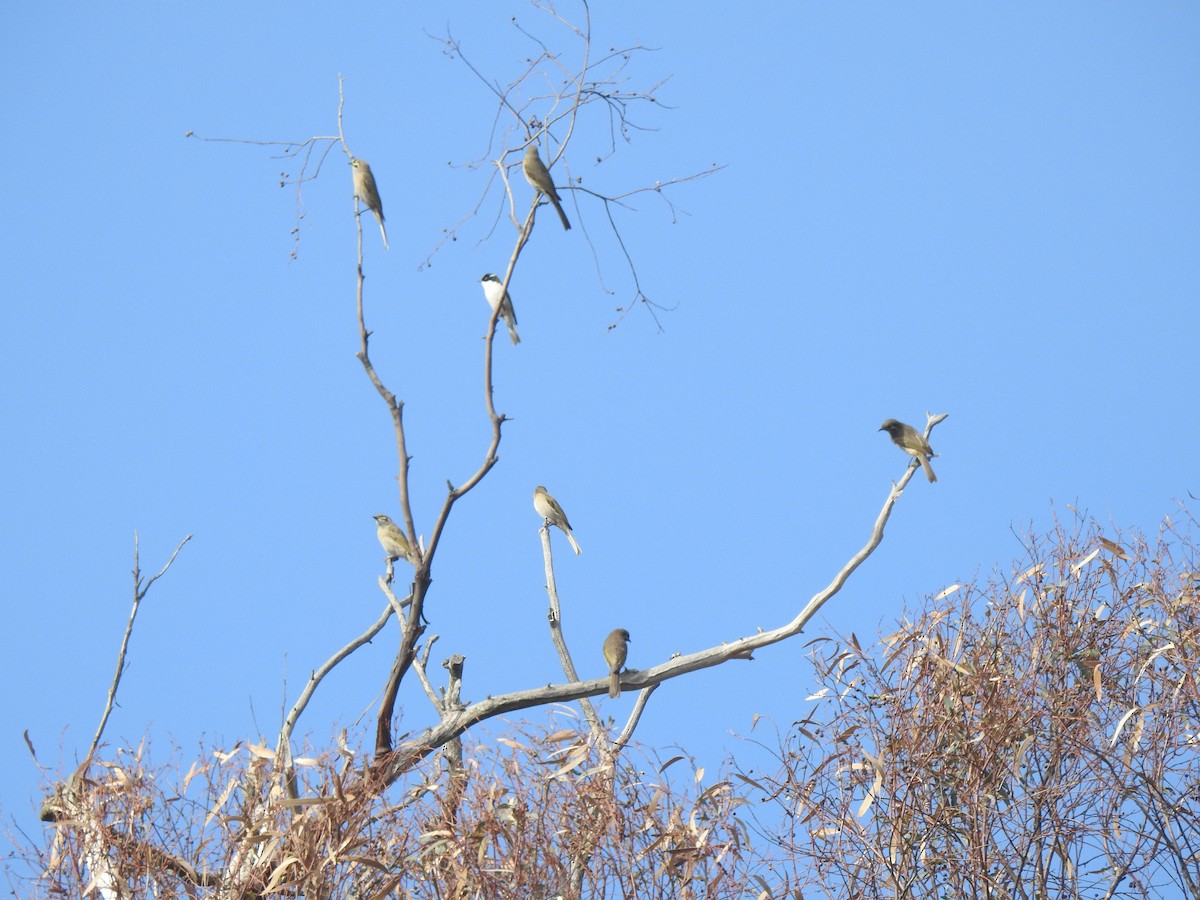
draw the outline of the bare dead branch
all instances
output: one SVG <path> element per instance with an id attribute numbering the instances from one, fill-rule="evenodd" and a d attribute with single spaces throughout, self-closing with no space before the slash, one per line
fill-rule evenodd
<path id="1" fill-rule="evenodd" d="M 131 610 L 119 650 L 113 679 L 110 685 L 100 721 L 80 769 L 85 770 L 95 753 L 114 705 L 117 692 L 124 671 L 127 652 L 134 624 L 140 605 L 155 582 L 166 573 L 173 563 L 184 545 L 191 539 L 192 535 L 188 535 L 179 543 L 162 569 L 143 585 L 139 559 L 139 536 L 135 530 L 134 541 L 133 598 Z"/>
<path id="2" fill-rule="evenodd" d="M 543 555 L 547 594 L 549 599 L 548 620 L 551 638 L 568 682 L 578 682 L 579 678 L 563 633 L 561 609 L 554 575 L 552 551 L 548 525 L 544 523 L 539 529 L 539 533 Z M 595 709 L 587 697 L 582 697 L 579 702 L 593 735 L 599 740 L 603 734 L 603 729 Z"/>
<path id="3" fill-rule="evenodd" d="M 278 739 L 276 753 L 287 762 L 281 768 L 289 785 L 294 784 L 291 780 L 292 771 L 290 742 L 295 726 L 322 680 L 340 663 L 354 652 L 369 643 L 382 629 L 393 613 L 400 614 L 398 604 L 393 605 L 390 601 L 375 622 L 370 625 L 365 631 L 342 647 L 313 672 L 300 696 L 292 707 L 286 718 Z M 295 798 L 296 794 L 293 787 L 288 789 L 288 795 Z M 388 589 L 389 599 L 395 599 Z"/>

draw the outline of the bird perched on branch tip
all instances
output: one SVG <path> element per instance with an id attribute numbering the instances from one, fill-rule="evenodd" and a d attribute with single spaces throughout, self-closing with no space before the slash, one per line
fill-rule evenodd
<path id="1" fill-rule="evenodd" d="M 581 549 L 573 534 L 570 524 L 562 508 L 552 495 L 548 493 L 545 487 L 538 485 L 533 494 L 533 504 L 536 511 L 548 524 L 556 526 L 564 532 L 576 555 L 581 554 Z"/>
<path id="2" fill-rule="evenodd" d="M 928 442 L 922 434 L 911 426 L 893 419 L 886 419 L 878 430 L 887 432 L 893 442 L 905 452 L 919 461 L 930 483 L 936 482 L 937 478 L 928 460 L 936 455 Z"/>
<path id="3" fill-rule="evenodd" d="M 386 515 L 379 514 L 373 517 L 377 525 L 377 537 L 387 556 L 389 561 L 402 558 L 411 562 L 413 558 L 411 547 L 403 531 Z"/>

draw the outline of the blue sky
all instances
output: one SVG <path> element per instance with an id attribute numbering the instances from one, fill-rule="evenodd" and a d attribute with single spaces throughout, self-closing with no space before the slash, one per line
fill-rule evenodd
<path id="1" fill-rule="evenodd" d="M 645 45 L 625 70 L 634 91 L 662 82 L 659 105 L 635 111 L 641 130 L 612 157 L 600 117 L 574 138 L 564 164 L 588 189 L 612 194 L 725 165 L 718 175 L 669 189 L 678 214 L 649 194 L 615 215 L 645 293 L 668 312 L 634 311 L 609 330 L 633 288 L 602 207 L 581 191 L 567 198 L 570 234 L 545 210 L 512 284 L 523 344 L 497 340 L 496 406 L 508 415 L 498 468 L 457 508 L 441 548 L 427 611 L 440 640 L 433 659 L 466 655 L 465 699 L 562 680 L 549 637 L 532 486 L 544 483 L 566 508 L 585 552 L 577 559 L 554 537 L 566 632 L 582 674 L 601 676 L 600 641 L 615 626 L 631 630 L 629 665 L 640 668 L 789 620 L 861 545 L 905 459 L 876 428 L 888 416 L 923 424 L 925 410 L 951 414 L 933 435 L 939 483 L 911 482 L 879 548 L 808 632 L 886 634 L 907 605 L 1019 556 L 1017 534 L 1078 508 L 1114 526 L 1152 529 L 1199 485 L 1200 405 L 1191 375 L 1200 325 L 1200 7 L 1186 3 L 784 4 L 752 13 L 719 4 L 682 19 L 666 4 L 594 4 L 595 47 Z M 406 404 L 417 528 L 428 535 L 448 478 L 460 483 L 479 464 L 488 439 L 482 404 L 483 271 L 503 271 L 514 237 L 493 194 L 445 247 L 441 235 L 476 208 L 498 140 L 516 143 L 487 89 L 432 38 L 452 30 L 475 67 L 507 83 L 537 50 L 511 19 L 576 61 L 578 43 L 525 3 L 358 4 L 367 30 L 327 5 L 217 3 L 186 10 L 170 5 L 10 9 L 0 60 L 12 133 L 3 147 L 0 362 L 8 458 L 0 476 L 7 626 L 2 675 L 0 810 L 34 831 L 39 777 L 20 735 L 27 728 L 44 764 L 72 766 L 97 724 L 129 605 L 133 532 L 140 532 L 143 569 L 156 572 L 184 534 L 195 536 L 143 607 L 109 741 L 152 739 L 156 757 L 271 735 L 309 673 L 383 609 L 372 513 L 398 514 L 390 421 L 355 360 L 355 234 L 349 169 L 336 151 L 298 201 L 279 173 L 297 168 L 266 147 L 185 139 L 184 135 L 287 141 L 337 133 L 338 73 L 345 76 L 344 130 L 352 152 L 371 161 L 389 220 L 390 253 L 366 227 L 367 312 L 376 367 Z M 679 745 L 712 770 L 727 752 L 754 759 L 738 738 L 761 713 L 786 726 L 805 712 L 810 674 L 801 639 L 661 687 L 637 735 L 651 746 Z M 322 746 L 340 727 L 369 729 L 396 640 L 391 629 L 330 677 L 297 730 Z M 432 715 L 414 680 L 401 690 L 402 730 L 428 725 Z M 633 699 L 603 705 L 620 718 Z"/>

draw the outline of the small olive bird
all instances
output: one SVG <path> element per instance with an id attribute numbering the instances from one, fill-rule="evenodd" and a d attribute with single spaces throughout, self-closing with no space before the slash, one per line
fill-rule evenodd
<path id="1" fill-rule="evenodd" d="M 365 160 L 352 157 L 351 162 L 353 171 L 354 195 L 366 205 L 374 214 L 379 224 L 385 249 L 389 249 L 381 200 L 371 168 Z"/>
<path id="2" fill-rule="evenodd" d="M 626 629 L 615 629 L 606 638 L 603 645 L 604 658 L 609 668 L 609 698 L 617 698 L 621 695 L 620 672 L 627 658 L 627 642 L 631 639 L 629 633 Z"/>
<path id="3" fill-rule="evenodd" d="M 561 200 L 548 170 L 539 157 L 538 150 L 536 144 L 531 143 L 526 149 L 523 161 L 523 172 L 528 183 L 538 191 L 546 195 L 554 207 L 565 230 L 570 230 L 571 226 L 561 206 Z"/>
<path id="4" fill-rule="evenodd" d="M 403 531 L 386 515 L 379 514 L 373 517 L 377 524 L 377 537 L 387 556 L 389 561 L 402 558 L 411 561 L 412 557 L 411 548 Z"/>
<path id="5" fill-rule="evenodd" d="M 936 455 L 928 442 L 921 433 L 911 426 L 893 419 L 886 419 L 878 430 L 887 432 L 893 442 L 905 452 L 919 461 L 930 483 L 936 482 L 937 478 L 928 460 Z"/>
<path id="6" fill-rule="evenodd" d="M 538 514 L 542 516 L 546 523 L 557 526 L 564 532 L 576 555 L 581 554 L 581 549 L 573 535 L 570 524 L 563 510 L 553 496 L 548 493 L 545 487 L 540 485 L 535 488 L 533 495 L 533 505 Z"/>
<path id="7" fill-rule="evenodd" d="M 513 345 L 520 343 L 520 338 L 516 327 L 517 323 L 510 293 L 502 291 L 503 281 L 493 273 L 486 273 L 480 280 L 486 300 L 494 313 L 500 305 L 500 317 L 507 326 L 511 341 Z"/>

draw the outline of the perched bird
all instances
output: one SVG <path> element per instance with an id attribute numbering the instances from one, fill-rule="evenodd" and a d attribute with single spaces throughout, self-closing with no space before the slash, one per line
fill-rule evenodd
<path id="1" fill-rule="evenodd" d="M 521 341 L 516 327 L 517 322 L 510 294 L 502 291 L 503 281 L 494 274 L 488 272 L 480 280 L 486 300 L 494 313 L 498 305 L 501 307 L 500 316 L 506 323 L 512 344 L 516 345 Z"/>
<path id="2" fill-rule="evenodd" d="M 523 161 L 523 172 L 528 183 L 538 191 L 546 195 L 554 207 L 565 230 L 570 230 L 571 225 L 562 208 L 561 201 L 548 170 L 539 157 L 536 144 L 530 144 L 526 149 Z"/>
<path id="3" fill-rule="evenodd" d="M 619 674 L 627 658 L 627 643 L 630 639 L 629 632 L 625 629 L 615 629 L 606 638 L 603 645 L 604 658 L 609 668 L 609 698 L 616 698 L 620 696 L 621 690 Z"/>
<path id="4" fill-rule="evenodd" d="M 373 212 L 379 224 L 385 249 L 389 249 L 381 200 L 371 168 L 365 160 L 352 157 L 351 162 L 353 171 L 354 195 L 360 200 Z"/>
<path id="5" fill-rule="evenodd" d="M 387 556 L 389 561 L 402 558 L 411 561 L 412 557 L 411 548 L 404 533 L 387 515 L 380 514 L 373 517 L 377 524 L 377 537 Z"/>
<path id="6" fill-rule="evenodd" d="M 563 510 L 556 500 L 548 493 L 545 487 L 540 485 L 535 488 L 533 495 L 533 505 L 538 514 L 542 516 L 547 523 L 558 527 L 564 532 L 576 555 L 581 554 L 581 549 L 573 535 L 570 524 Z"/>
<path id="7" fill-rule="evenodd" d="M 878 430 L 887 432 L 893 442 L 909 455 L 917 459 L 921 464 L 930 483 L 936 482 L 937 478 L 928 460 L 936 455 L 930 445 L 921 433 L 911 426 L 893 419 L 886 419 Z"/>

